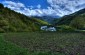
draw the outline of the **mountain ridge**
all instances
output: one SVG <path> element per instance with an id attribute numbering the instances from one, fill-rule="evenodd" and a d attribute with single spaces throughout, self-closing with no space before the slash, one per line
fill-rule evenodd
<path id="1" fill-rule="evenodd" d="M 0 32 L 18 32 L 23 31 L 21 32 L 28 31 L 40 31 L 40 26 L 43 25 L 48 25 L 48 23 L 39 19 L 28 17 L 22 14 L 16 12 L 6 7 L 4 7 L 1 3 L 0 5 Z"/>
<path id="2" fill-rule="evenodd" d="M 66 25 L 71 26 L 78 29 L 84 29 L 85 27 L 85 8 L 83 9 L 82 9 L 72 14 L 61 17 L 60 19 L 55 21 L 55 25 Z M 81 26 L 81 27 L 80 28 L 80 26 Z"/>

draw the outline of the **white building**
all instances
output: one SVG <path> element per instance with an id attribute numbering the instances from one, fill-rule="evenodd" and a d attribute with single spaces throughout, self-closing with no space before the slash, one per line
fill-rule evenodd
<path id="1" fill-rule="evenodd" d="M 46 31 L 56 31 L 56 28 L 54 27 L 42 26 L 41 25 L 41 30 Z"/>
<path id="2" fill-rule="evenodd" d="M 56 31 L 56 28 L 54 27 L 50 27 L 46 29 L 49 31 Z"/>
<path id="3" fill-rule="evenodd" d="M 47 26 L 41 26 L 41 30 L 46 30 L 47 28 Z"/>

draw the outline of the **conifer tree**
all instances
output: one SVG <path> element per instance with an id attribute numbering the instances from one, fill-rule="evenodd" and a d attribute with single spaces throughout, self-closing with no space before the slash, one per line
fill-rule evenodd
<path id="1" fill-rule="evenodd" d="M 4 5 L 0 3 L 0 9 L 4 8 Z"/>

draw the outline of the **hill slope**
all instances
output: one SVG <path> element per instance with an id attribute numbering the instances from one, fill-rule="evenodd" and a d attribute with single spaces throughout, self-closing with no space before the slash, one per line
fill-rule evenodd
<path id="1" fill-rule="evenodd" d="M 81 9 L 83 10 L 80 10 L 74 13 L 63 17 L 58 20 L 56 20 L 55 25 L 67 25 L 80 29 L 84 29 L 85 27 L 85 9 Z"/>
<path id="2" fill-rule="evenodd" d="M 16 12 L 12 10 L 10 10 L 10 9 L 5 7 L 4 9 L 4 7 L 1 3 L 0 5 L 0 32 L 7 32 L 14 31 L 12 32 L 16 31 L 14 32 L 19 31 L 39 31 L 40 30 L 40 26 L 43 25 L 48 25 L 48 23 L 41 20 L 35 18 L 31 18 L 24 15 Z"/>
<path id="3" fill-rule="evenodd" d="M 53 21 L 57 18 L 55 17 L 60 18 L 57 16 L 44 16 L 38 17 L 40 16 L 34 16 L 34 18 L 39 18 L 37 19 L 43 20 L 51 24 L 53 24 Z"/>

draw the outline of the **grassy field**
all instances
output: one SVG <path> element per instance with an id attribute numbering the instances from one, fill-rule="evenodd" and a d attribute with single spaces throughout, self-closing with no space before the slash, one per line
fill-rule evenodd
<path id="1" fill-rule="evenodd" d="M 13 43 L 13 47 L 9 47 L 10 45 L 9 43 L 6 46 L 5 45 L 3 47 L 7 48 L 8 47 L 8 50 L 7 51 L 9 51 L 10 52 L 11 50 L 13 50 L 14 52 L 11 52 L 9 55 L 11 55 L 11 53 L 14 53 L 15 55 L 17 55 L 17 54 L 15 54 L 17 52 L 17 53 L 20 53 L 21 50 L 20 49 L 25 49 L 25 54 L 22 54 L 22 55 L 28 55 L 28 54 L 26 54 L 26 51 L 30 53 L 29 55 L 85 55 L 85 33 L 79 33 L 79 32 L 45 32 L 43 33 L 42 31 L 40 34 L 39 32 L 30 32 L 30 33 L 6 33 L 3 35 L 4 38 L 3 38 L 7 42 Z M 14 49 L 11 49 L 9 50 L 9 48 L 14 48 Z M 19 47 L 16 47 L 16 46 L 19 46 Z M 2 51 L 1 48 L 0 51 Z M 2 44 L 0 43 L 1 46 Z M 0 39 L 2 39 L 1 37 Z M 24 53 L 23 50 L 22 51 Z M 12 46 L 12 44 L 11 45 Z M 16 49 L 16 48 L 18 48 Z M 16 51 L 16 50 L 18 50 Z M 1 41 L 1 40 L 0 40 Z M 6 44 L 6 43 L 5 43 Z M 15 47 L 14 46 L 15 46 Z M 5 50 L 6 51 L 6 50 Z M 5 53 L 4 53 L 5 54 Z M 13 54 L 12 54 L 13 55 Z M 19 54 L 18 55 L 19 55 Z"/>
<path id="2" fill-rule="evenodd" d="M 25 49 L 17 45 L 12 43 L 13 42 L 9 42 L 4 39 L 4 34 L 0 34 L 0 55 L 28 55 L 28 53 L 27 49 Z"/>

